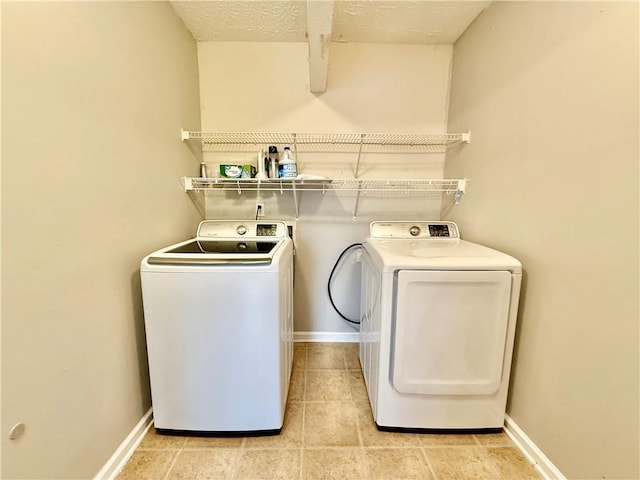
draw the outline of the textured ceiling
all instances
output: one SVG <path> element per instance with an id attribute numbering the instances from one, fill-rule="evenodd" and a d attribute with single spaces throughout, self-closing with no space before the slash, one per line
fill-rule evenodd
<path id="1" fill-rule="evenodd" d="M 372 0 L 357 1 L 345 0 L 335 0 L 334 5 L 331 40 L 335 42 L 429 44 L 453 44 L 467 27 L 490 2 L 484 1 Z M 287 42 L 307 42 L 307 1 L 255 0 L 210 0 L 206 1 L 172 1 L 172 5 L 196 40 L 211 41 Z"/>

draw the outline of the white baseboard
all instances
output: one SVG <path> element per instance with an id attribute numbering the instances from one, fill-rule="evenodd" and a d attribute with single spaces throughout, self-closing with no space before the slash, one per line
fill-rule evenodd
<path id="1" fill-rule="evenodd" d="M 505 414 L 505 432 L 533 465 L 540 475 L 546 480 L 566 480 L 566 478 L 561 472 L 535 444 L 517 424 L 511 417 Z"/>
<path id="2" fill-rule="evenodd" d="M 119 474 L 138 446 L 153 423 L 152 408 L 150 408 L 125 439 L 111 457 L 94 478 L 94 480 L 113 480 Z"/>
<path id="3" fill-rule="evenodd" d="M 339 343 L 358 343 L 360 334 L 357 332 L 314 332 L 310 331 L 308 332 L 294 332 L 294 342 L 316 342 Z"/>

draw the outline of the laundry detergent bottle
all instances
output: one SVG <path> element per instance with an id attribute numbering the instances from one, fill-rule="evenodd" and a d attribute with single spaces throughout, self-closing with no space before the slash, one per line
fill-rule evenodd
<path id="1" fill-rule="evenodd" d="M 295 157 L 291 151 L 289 146 L 285 146 L 284 151 L 280 160 L 280 178 L 297 178 L 297 166 Z"/>

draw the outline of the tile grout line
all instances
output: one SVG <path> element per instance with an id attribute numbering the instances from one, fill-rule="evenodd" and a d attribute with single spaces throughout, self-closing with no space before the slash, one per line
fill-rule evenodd
<path id="1" fill-rule="evenodd" d="M 172 462 L 163 480 L 164 480 L 168 479 L 170 474 L 178 460 L 178 459 L 184 450 L 187 443 L 187 438 L 185 437 Z"/>
<path id="2" fill-rule="evenodd" d="M 358 433 L 359 448 L 360 452 L 361 459 L 363 466 L 366 470 L 365 475 L 367 479 L 371 479 L 371 470 L 369 467 L 369 463 L 367 459 L 366 450 L 365 446 L 361 427 L 360 422 L 360 416 L 357 405 L 355 403 L 352 399 L 352 404 L 356 418 L 356 425 Z"/>
<path id="3" fill-rule="evenodd" d="M 235 454 L 233 458 L 234 462 L 234 466 L 232 470 L 231 477 L 231 479 L 235 479 L 238 477 L 240 470 L 240 461 L 242 450 L 237 447 L 233 449 Z M 244 444 L 244 440 L 243 438 L 243 442 Z"/>
<path id="4" fill-rule="evenodd" d="M 301 447 L 299 453 L 299 463 L 300 461 L 299 468 L 299 472 L 298 476 L 299 480 L 303 480 L 303 457 L 304 449 L 305 448 Z"/>
<path id="5" fill-rule="evenodd" d="M 299 480 L 304 480 L 304 451 L 306 447 L 305 440 L 305 432 L 306 424 L 305 420 L 306 416 L 306 384 L 308 361 L 308 347 L 305 343 L 304 348 L 304 357 L 302 377 L 303 377 L 302 396 L 302 414 L 301 437 L 300 441 L 301 445 L 300 452 L 300 457 Z"/>
<path id="6" fill-rule="evenodd" d="M 438 476 L 436 474 L 435 470 L 432 466 L 427 453 L 426 448 L 422 441 L 418 440 L 419 445 L 427 466 L 427 467 L 431 473 L 432 477 L 434 480 L 438 480 Z"/>
<path id="7" fill-rule="evenodd" d="M 364 443 L 364 439 L 361 426 L 360 417 L 360 413 L 357 406 L 356 402 L 353 397 L 352 387 L 351 382 L 352 382 L 351 378 L 348 378 L 349 386 L 349 393 L 351 397 L 352 402 L 356 417 L 356 424 L 358 432 L 358 437 L 360 446 L 360 450 L 361 460 L 366 471 L 365 474 L 367 479 L 372 479 L 372 474 L 367 457 L 366 453 L 366 449 Z M 345 365 L 347 374 L 348 376 L 350 371 L 346 356 L 346 345 L 344 348 Z M 358 364 L 360 367 L 359 357 L 358 359 Z"/>
<path id="8" fill-rule="evenodd" d="M 371 476 L 370 468 L 367 461 L 361 427 L 360 424 L 359 412 L 351 390 L 351 380 L 348 376 L 348 372 L 349 372 L 347 359 L 346 346 L 343 346 L 343 356 L 344 370 L 347 378 L 349 389 L 349 395 L 351 407 L 355 416 L 356 427 L 358 438 L 360 461 L 365 471 L 365 478 L 370 480 Z"/>
<path id="9" fill-rule="evenodd" d="M 182 451 L 182 449 L 179 449 L 173 459 L 169 467 L 169 468 L 163 478 L 163 480 L 167 480 L 168 479 L 171 472 L 174 467 L 176 462 Z"/>
<path id="10" fill-rule="evenodd" d="M 234 447 L 235 454 L 234 459 L 235 465 L 230 479 L 235 479 L 239 477 L 241 466 L 241 459 L 244 454 L 244 448 L 247 441 L 247 436 L 243 437 L 239 447 Z"/>

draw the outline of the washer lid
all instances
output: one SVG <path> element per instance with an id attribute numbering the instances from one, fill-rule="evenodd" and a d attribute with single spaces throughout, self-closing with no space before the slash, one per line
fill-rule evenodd
<path id="1" fill-rule="evenodd" d="M 273 249 L 277 246 L 277 242 L 273 241 L 237 240 L 218 240 L 200 239 L 196 238 L 177 247 L 168 249 L 165 253 L 182 253 L 198 255 L 215 254 L 226 254 L 231 256 L 241 254 L 270 254 Z"/>
<path id="2" fill-rule="evenodd" d="M 275 252 L 287 240 L 265 241 L 254 239 L 241 239 L 211 240 L 207 238 L 195 238 L 167 247 L 148 256 L 147 260 L 148 264 L 166 265 L 268 265 L 272 262 Z"/>
<path id="3" fill-rule="evenodd" d="M 151 254 L 143 260 L 143 263 L 159 265 L 247 265 L 251 266 L 271 264 L 276 253 L 282 244 L 289 241 L 288 230 L 285 222 L 265 220 L 261 221 L 247 220 L 205 220 L 199 224 L 196 238 L 166 247 Z"/>

